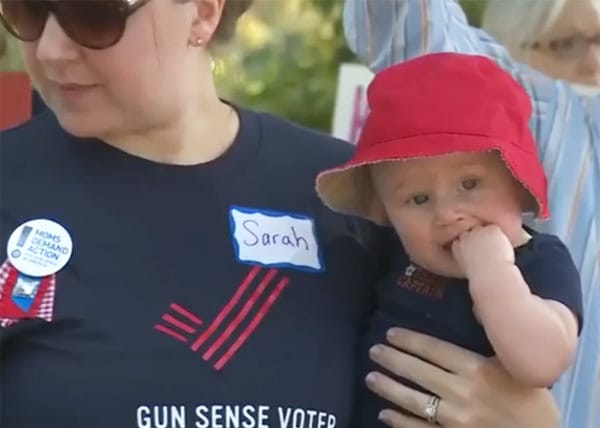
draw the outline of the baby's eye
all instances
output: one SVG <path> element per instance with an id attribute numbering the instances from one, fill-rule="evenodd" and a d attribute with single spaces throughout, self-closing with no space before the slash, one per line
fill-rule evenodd
<path id="1" fill-rule="evenodd" d="M 471 190 L 475 188 L 479 184 L 479 180 L 475 179 L 466 179 L 461 182 L 461 189 L 464 190 Z"/>
<path id="2" fill-rule="evenodd" d="M 427 201 L 428 203 L 429 198 L 428 196 L 423 194 L 418 194 L 420 195 L 416 195 L 410 198 L 410 202 L 411 202 L 417 205 L 421 205 L 426 203 Z"/>

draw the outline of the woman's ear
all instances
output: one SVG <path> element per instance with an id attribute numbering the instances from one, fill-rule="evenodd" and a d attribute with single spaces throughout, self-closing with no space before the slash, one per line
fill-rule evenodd
<path id="1" fill-rule="evenodd" d="M 192 23 L 192 27 L 190 37 L 190 41 L 202 41 L 202 44 L 208 44 L 213 37 L 223 16 L 223 11 L 226 0 L 192 0 L 196 8 L 196 13 Z"/>

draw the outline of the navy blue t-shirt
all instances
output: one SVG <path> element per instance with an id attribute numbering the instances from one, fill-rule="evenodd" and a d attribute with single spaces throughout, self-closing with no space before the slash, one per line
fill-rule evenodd
<path id="1" fill-rule="evenodd" d="M 32 116 L 34 116 L 44 112 L 47 108 L 46 104 L 44 102 L 39 94 L 36 90 L 32 90 Z"/>
<path id="2" fill-rule="evenodd" d="M 359 415 L 354 423 L 361 427 L 386 427 L 383 423 L 377 421 L 377 414 L 385 408 L 395 408 L 392 404 L 378 397 L 364 386 L 364 378 L 369 371 L 382 371 L 368 357 L 368 349 L 376 343 L 385 343 L 386 332 L 392 327 L 399 326 L 436 337 L 489 357 L 495 354 L 482 326 L 476 320 L 473 310 L 473 301 L 469 293 L 467 280 L 447 278 L 435 275 L 411 263 L 401 249 L 395 257 L 390 270 L 376 286 L 376 311 L 369 324 L 368 331 L 362 343 L 357 381 Z M 557 301 L 568 307 L 578 317 L 580 330 L 583 322 L 582 299 L 579 274 L 566 246 L 555 236 L 539 233 L 527 228 L 532 237 L 528 243 L 516 249 L 515 263 L 519 268 L 532 293 L 543 298 Z M 413 387 L 425 391 L 407 380 L 401 380 Z"/>
<path id="3" fill-rule="evenodd" d="M 217 160 L 202 165 L 182 166 L 159 164 L 130 155 L 97 140 L 75 138 L 65 133 L 49 110 L 21 126 L 0 134 L 1 180 L 1 309 L 14 312 L 1 314 L 1 427 L 6 428 L 148 428 L 152 427 L 343 428 L 350 426 L 357 349 L 371 306 L 373 285 L 383 259 L 385 236 L 364 222 L 335 214 L 322 206 L 313 188 L 316 173 L 345 161 L 353 153 L 350 145 L 264 114 L 240 110 L 240 132 L 231 148 Z M 71 258 L 62 270 L 24 288 L 15 284 L 19 274 L 7 261 L 7 239 L 20 225 L 32 219 L 48 219 L 65 227 L 73 243 Z M 42 249 L 47 255 L 62 248 L 37 228 L 23 235 L 22 248 Z M 31 293 L 30 307 L 21 303 L 23 289 Z"/>

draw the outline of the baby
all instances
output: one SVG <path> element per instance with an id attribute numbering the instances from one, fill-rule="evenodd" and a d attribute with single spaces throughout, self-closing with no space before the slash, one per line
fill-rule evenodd
<path id="1" fill-rule="evenodd" d="M 406 252 L 395 259 L 389 271 L 377 286 L 376 312 L 367 335 L 366 346 L 383 342 L 387 328 L 398 326 L 412 329 L 447 340 L 487 356 L 495 355 L 515 379 L 532 386 L 550 386 L 569 365 L 575 351 L 582 320 L 582 307 L 579 275 L 566 247 L 556 237 L 538 233 L 523 225 L 523 213 L 532 212 L 540 219 L 548 218 L 547 183 L 528 124 L 531 113 L 530 99 L 525 91 L 511 76 L 486 57 L 451 53 L 430 54 L 389 68 L 376 75 L 368 90 L 370 112 L 353 158 L 343 166 L 321 173 L 317 179 L 317 191 L 323 202 L 333 210 L 366 218 L 380 224 L 394 226 Z M 360 404 L 377 412 L 375 397 L 365 393 Z M 363 373 L 376 367 L 369 367 L 365 359 Z"/>

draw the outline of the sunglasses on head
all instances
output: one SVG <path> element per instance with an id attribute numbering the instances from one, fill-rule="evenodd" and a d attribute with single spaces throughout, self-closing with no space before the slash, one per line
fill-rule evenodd
<path id="1" fill-rule="evenodd" d="M 53 15 L 67 36 L 81 46 L 92 49 L 104 49 L 114 45 L 120 40 L 123 35 L 128 17 L 150 0 L 0 0 L 0 21 L 9 33 L 23 41 L 32 42 L 41 39 L 49 14 Z"/>

